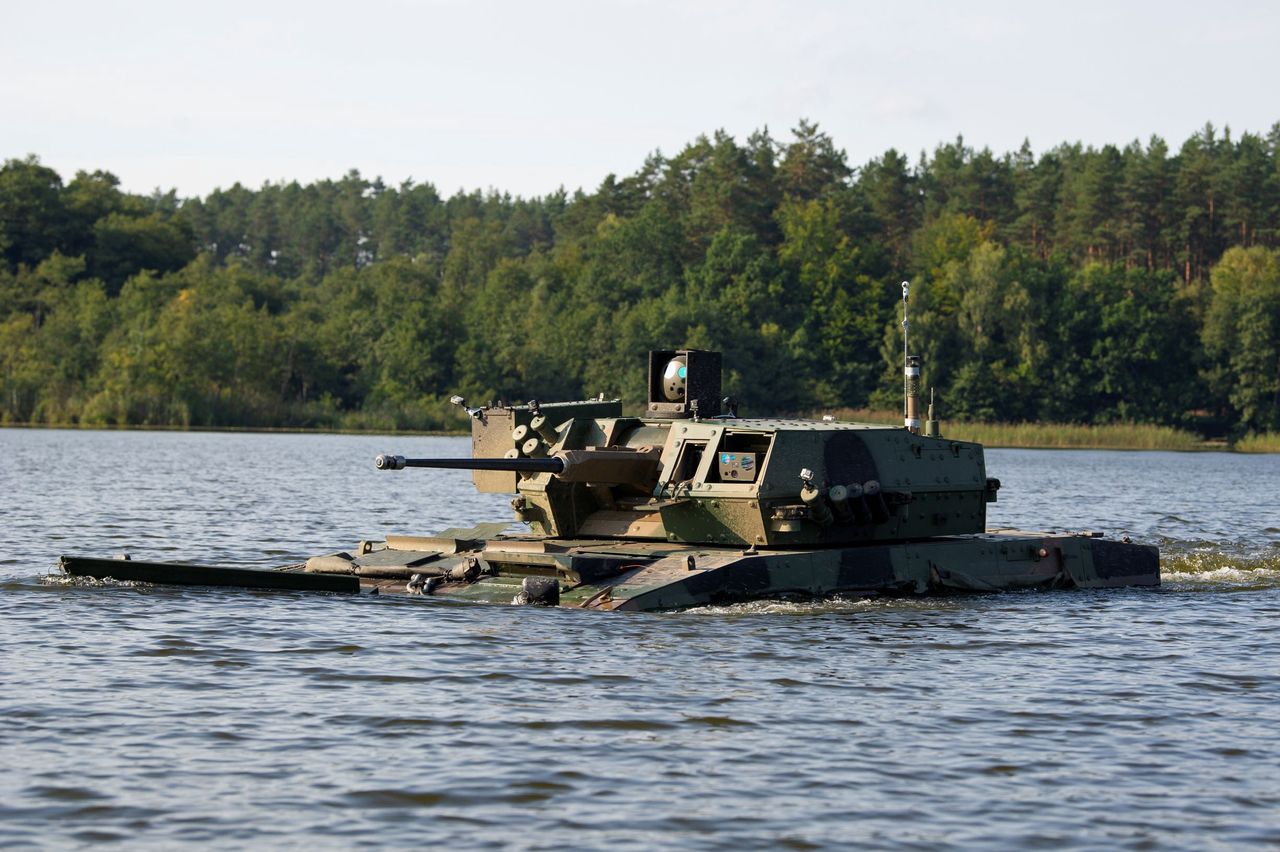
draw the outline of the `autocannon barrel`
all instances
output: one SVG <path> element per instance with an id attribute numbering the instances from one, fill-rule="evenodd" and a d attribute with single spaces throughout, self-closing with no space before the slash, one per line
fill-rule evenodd
<path id="1" fill-rule="evenodd" d="M 564 469 L 564 461 L 558 457 L 542 458 L 521 458 L 511 459 L 489 458 L 450 459 L 410 458 L 389 454 L 379 454 L 375 459 L 375 467 L 380 470 L 398 470 L 408 467 L 472 470 L 509 471 L 525 473 L 561 473 Z"/>

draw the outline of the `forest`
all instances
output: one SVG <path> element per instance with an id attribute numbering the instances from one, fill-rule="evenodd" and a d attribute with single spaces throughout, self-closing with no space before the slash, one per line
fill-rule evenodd
<path id="1" fill-rule="evenodd" d="M 466 427 L 451 394 L 476 402 L 573 399 L 604 392 L 638 408 L 644 399 L 644 355 L 649 348 L 707 347 L 724 353 L 726 388 L 750 415 L 901 405 L 901 280 L 912 281 L 911 336 L 945 419 L 1160 424 L 1226 437 L 1280 429 L 1280 122 L 1263 136 L 1205 127 L 1175 149 L 1163 140 L 995 153 L 955 139 L 913 158 L 895 150 L 856 166 L 817 125 L 803 121 L 782 140 L 761 129 L 742 142 L 722 132 L 698 138 L 672 157 L 655 151 L 631 175 L 607 177 L 595 190 L 525 198 L 494 191 L 442 195 L 429 183 L 386 184 L 353 171 L 336 180 L 218 189 L 203 197 L 127 194 L 109 171 L 79 172 L 67 180 L 31 154 L 0 167 L 0 423 L 398 430 Z"/>

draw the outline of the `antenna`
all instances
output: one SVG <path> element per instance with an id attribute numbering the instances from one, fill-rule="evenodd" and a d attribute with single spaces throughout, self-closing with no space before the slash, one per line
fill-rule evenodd
<path id="1" fill-rule="evenodd" d="M 919 390 L 921 373 L 919 356 L 910 355 L 908 338 L 909 328 L 908 306 L 910 285 L 909 280 L 901 283 L 903 308 L 904 382 L 904 426 L 910 433 L 919 434 L 921 430 L 921 422 L 919 416 Z"/>
<path id="2" fill-rule="evenodd" d="M 904 365 L 908 356 L 908 332 L 909 326 L 908 309 L 909 293 L 910 285 L 909 281 L 903 281 L 901 285 L 902 295 L 903 317 L 902 323 L 903 331 L 904 355 Z"/>

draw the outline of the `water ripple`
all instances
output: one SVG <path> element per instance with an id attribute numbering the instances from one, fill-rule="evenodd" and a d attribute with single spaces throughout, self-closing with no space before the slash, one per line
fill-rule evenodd
<path id="1" fill-rule="evenodd" d="M 465 439 L 0 430 L 0 648 L 0 843 L 10 847 L 103 844 L 162 849 L 197 843 L 223 847 L 694 848 L 1209 848 L 1280 844 L 1280 520 L 1280 463 L 1225 455 L 990 451 L 989 468 L 1005 483 L 992 522 L 1013 526 L 1099 529 L 1163 546 L 1161 589 L 896 599 L 758 602 L 669 614 L 601 614 L 81 581 L 51 576 L 59 551 L 216 559 L 266 567 L 394 532 L 424 532 L 509 515 L 504 495 L 475 495 L 466 476 L 378 477 L 367 460 L 386 447 L 421 455 L 465 454 Z"/>

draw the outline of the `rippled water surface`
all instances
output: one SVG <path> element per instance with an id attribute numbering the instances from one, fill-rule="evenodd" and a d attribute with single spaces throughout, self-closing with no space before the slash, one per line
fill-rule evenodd
<path id="1" fill-rule="evenodd" d="M 130 848 L 169 848 L 189 842 L 228 847 L 798 848 L 864 846 L 939 848 L 1231 848 L 1280 844 L 1280 456 L 989 450 L 987 472 L 1004 482 L 991 524 L 1036 529 L 1097 530 L 1162 545 L 1163 585 L 1159 590 L 1029 593 L 930 599 L 755 604 L 658 615 L 544 610 L 423 600 L 69 583 L 50 578 L 60 552 L 272 566 L 393 532 L 419 533 L 510 516 L 504 495 L 475 495 L 465 473 L 377 473 L 369 460 L 381 449 L 413 455 L 466 455 L 465 439 L 287 435 L 0 430 L 0 845 L 64 847 L 105 840 Z"/>

